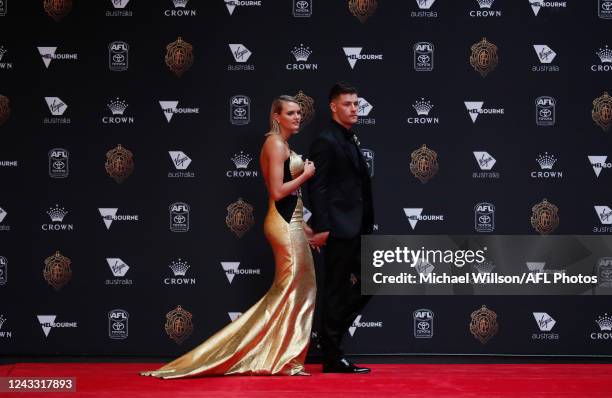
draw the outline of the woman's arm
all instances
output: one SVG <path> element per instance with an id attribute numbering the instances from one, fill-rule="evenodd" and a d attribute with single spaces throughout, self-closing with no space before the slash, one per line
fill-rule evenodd
<path id="1" fill-rule="evenodd" d="M 268 190 L 271 198 L 276 201 L 281 199 L 287 196 L 297 189 L 314 174 L 314 167 L 311 162 L 306 161 L 304 172 L 292 180 L 287 182 L 283 182 L 284 172 L 284 163 L 287 158 L 287 149 L 284 143 L 279 139 L 268 139 L 264 146 L 264 155 L 267 159 Z"/>

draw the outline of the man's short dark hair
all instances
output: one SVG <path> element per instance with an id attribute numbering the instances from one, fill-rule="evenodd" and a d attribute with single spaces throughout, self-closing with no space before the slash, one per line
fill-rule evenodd
<path id="1" fill-rule="evenodd" d="M 338 81 L 331 89 L 329 95 L 329 101 L 330 103 L 338 97 L 343 94 L 359 94 L 356 88 L 348 83 L 343 81 Z"/>

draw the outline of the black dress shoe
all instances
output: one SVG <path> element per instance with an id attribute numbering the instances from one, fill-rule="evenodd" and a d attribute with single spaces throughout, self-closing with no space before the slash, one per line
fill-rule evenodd
<path id="1" fill-rule="evenodd" d="M 362 367 L 357 366 L 347 359 L 345 358 L 341 358 L 336 361 L 332 362 L 327 362 L 323 363 L 323 373 L 350 373 L 361 374 L 370 373 L 371 369 L 370 368 Z"/>

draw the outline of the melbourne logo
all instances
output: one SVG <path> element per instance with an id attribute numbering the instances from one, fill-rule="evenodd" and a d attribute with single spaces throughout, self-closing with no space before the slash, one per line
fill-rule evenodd
<path id="1" fill-rule="evenodd" d="M 164 11 L 164 15 L 168 17 L 174 16 L 183 17 L 196 16 L 197 14 L 196 10 L 187 9 L 187 5 L 190 0 L 172 0 L 173 6 L 174 4 L 174 9 L 168 9 Z M 166 0 L 169 1 L 171 0 Z"/>
<path id="2" fill-rule="evenodd" d="M 46 214 L 50 217 L 51 223 L 42 224 L 41 229 L 44 231 L 73 231 L 74 229 L 73 224 L 67 224 L 63 223 L 64 219 L 69 212 L 65 209 L 56 204 L 55 207 L 50 207 Z"/>
<path id="3" fill-rule="evenodd" d="M 185 310 L 179 305 L 173 310 L 166 313 L 166 320 L 164 328 L 167 334 L 176 344 L 181 345 L 193 332 L 194 327 L 192 321 L 192 315 L 189 311 Z"/>
<path id="4" fill-rule="evenodd" d="M 189 231 L 190 225 L 190 207 L 188 204 L 181 202 L 177 202 L 169 205 L 169 212 L 170 216 L 169 223 L 170 230 L 173 232 L 185 232 Z"/>
<path id="5" fill-rule="evenodd" d="M 470 64 L 482 77 L 486 77 L 489 73 L 495 69 L 499 61 L 497 51 L 498 50 L 497 46 L 489 42 L 485 37 L 481 41 L 471 46 Z"/>
<path id="6" fill-rule="evenodd" d="M 245 125 L 250 123 L 251 108 L 250 107 L 251 101 L 249 97 L 244 95 L 235 95 L 230 98 L 230 123 L 236 125 Z"/>
<path id="7" fill-rule="evenodd" d="M 611 169 L 612 167 L 612 162 L 607 162 L 607 156 L 593 155 L 588 155 L 588 158 L 591 165 L 597 178 L 598 178 L 601 173 L 603 169 Z"/>
<path id="8" fill-rule="evenodd" d="M 44 0 L 43 5 L 45 12 L 53 19 L 57 22 L 67 16 L 70 12 L 72 8 L 72 0 Z"/>
<path id="9" fill-rule="evenodd" d="M 61 289 L 65 284 L 69 282 L 72 276 L 72 271 L 70 267 L 72 261 L 67 257 L 63 256 L 58 250 L 53 255 L 46 258 L 44 262 L 45 266 L 43 272 L 44 278 L 47 282 L 50 285 L 57 291 Z"/>
<path id="10" fill-rule="evenodd" d="M 193 46 L 179 37 L 176 41 L 169 44 L 166 47 L 165 63 L 167 67 L 179 77 L 181 77 L 183 73 L 190 69 L 193 64 Z"/>
<path id="11" fill-rule="evenodd" d="M 240 262 L 221 262 L 221 266 L 225 273 L 229 283 L 231 284 L 233 280 L 236 275 L 261 275 L 261 269 L 256 269 L 240 268 Z"/>
<path id="12" fill-rule="evenodd" d="M 353 16 L 357 18 L 361 23 L 365 23 L 375 12 L 378 6 L 377 0 L 348 0 L 348 6 L 349 10 Z"/>
<path id="13" fill-rule="evenodd" d="M 491 17 L 502 17 L 502 12 L 498 10 L 491 10 L 492 7 L 495 0 L 477 0 L 480 10 L 473 10 L 469 11 L 470 17 L 482 17 L 486 18 Z"/>
<path id="14" fill-rule="evenodd" d="M 415 338 L 432 338 L 434 334 L 434 330 L 433 326 L 434 314 L 432 310 L 426 309 L 420 309 L 413 312 L 414 334 Z"/>
<path id="15" fill-rule="evenodd" d="M 121 41 L 114 41 L 109 44 L 109 69 L 112 71 L 124 71 L 128 70 L 129 64 L 129 47 L 128 43 Z"/>
<path id="16" fill-rule="evenodd" d="M 429 115 L 434 106 L 430 101 L 423 98 L 421 100 L 417 100 L 412 106 L 418 117 L 409 117 L 406 121 L 410 124 L 439 124 L 439 118 L 430 116 Z"/>
<path id="17" fill-rule="evenodd" d="M 118 98 L 114 100 L 110 100 L 107 105 L 108 110 L 111 112 L 112 116 L 104 116 L 101 121 L 105 124 L 130 124 L 134 123 L 134 117 L 130 116 L 124 115 L 126 110 L 129 106 L 126 101 Z"/>
<path id="18" fill-rule="evenodd" d="M 78 54 L 74 53 L 57 53 L 57 47 L 38 47 L 39 54 L 41 55 L 44 66 L 48 69 L 50 65 L 53 60 L 78 60 Z"/>
<path id="19" fill-rule="evenodd" d="M 530 174 L 531 178 L 550 179 L 558 179 L 563 178 L 563 172 L 553 170 L 554 166 L 558 159 L 553 155 L 549 155 L 547 151 L 544 155 L 540 155 L 535 159 L 540 167 L 540 171 L 532 171 Z"/>
<path id="20" fill-rule="evenodd" d="M 65 149 L 61 148 L 53 148 L 48 153 L 48 162 L 49 176 L 52 178 L 65 178 L 69 176 L 69 151 Z"/>
<path id="21" fill-rule="evenodd" d="M 595 123 L 605 131 L 608 131 L 612 125 L 612 97 L 606 92 L 604 92 L 603 95 L 597 98 L 593 101 L 592 118 Z"/>
<path id="22" fill-rule="evenodd" d="M 383 326 L 383 322 L 381 321 L 369 321 L 365 322 L 361 322 L 362 316 L 360 313 L 355 319 L 352 324 L 348 329 L 348 331 L 351 337 L 355 337 L 354 336 L 355 333 L 358 328 L 382 328 Z"/>
<path id="23" fill-rule="evenodd" d="M 235 233 L 238 238 L 242 238 L 252 227 L 254 225 L 253 206 L 246 202 L 241 197 L 237 201 L 226 207 L 227 213 L 225 221 L 228 228 Z"/>
<path id="24" fill-rule="evenodd" d="M 295 71 L 314 70 L 312 71 L 318 70 L 318 64 L 314 63 L 309 63 L 307 62 L 311 55 L 312 51 L 309 47 L 305 47 L 302 43 L 300 46 L 294 46 L 291 52 L 297 63 L 289 63 L 284 67 L 288 70 Z"/>
<path id="25" fill-rule="evenodd" d="M 235 11 L 236 7 L 256 7 L 254 6 L 261 7 L 262 5 L 262 1 L 260 0 L 251 0 L 247 1 L 241 0 L 224 0 L 225 4 L 230 16 L 233 15 L 234 11 Z"/>
<path id="26" fill-rule="evenodd" d="M 464 101 L 465 106 L 472 121 L 475 123 L 479 115 L 483 114 L 488 115 L 504 115 L 504 108 L 483 108 L 484 101 Z"/>
<path id="27" fill-rule="evenodd" d="M 542 8 L 567 8 L 567 1 L 556 1 L 534 0 L 528 0 L 529 4 L 530 5 L 535 16 L 537 16 Z"/>
<path id="28" fill-rule="evenodd" d="M 139 215 L 117 215 L 118 208 L 98 208 L 99 212 L 107 229 L 110 230 L 111 226 L 114 221 L 139 221 Z"/>
<path id="29" fill-rule="evenodd" d="M 134 167 L 133 153 L 119 144 L 117 147 L 110 150 L 106 153 L 106 158 L 105 169 L 108 175 L 118 183 L 122 183 L 126 179 L 132 174 Z"/>
<path id="30" fill-rule="evenodd" d="M 175 114 L 199 114 L 199 108 L 178 108 L 179 101 L 159 101 L 160 106 L 166 119 L 169 124 Z"/>
<path id="31" fill-rule="evenodd" d="M 234 156 L 230 159 L 236 169 L 226 171 L 226 178 L 251 178 L 258 177 L 258 171 L 249 169 L 249 165 L 250 165 L 253 159 L 249 154 L 245 154 L 242 150 L 238 154 L 234 154 Z"/>
<path id="32" fill-rule="evenodd" d="M 537 72 L 557 72 L 561 69 L 558 66 L 552 63 L 556 57 L 557 53 L 547 45 L 537 44 L 539 45 L 533 45 L 534 50 L 540 62 L 540 65 L 535 65 L 532 67 L 532 71 Z"/>
<path id="33" fill-rule="evenodd" d="M 559 225 L 558 207 L 544 199 L 542 202 L 538 203 L 532 207 L 531 224 L 536 231 L 542 235 L 547 235 L 553 232 Z"/>
<path id="34" fill-rule="evenodd" d="M 485 344 L 494 336 L 498 333 L 499 327 L 497 320 L 497 314 L 483 305 L 481 308 L 471 313 L 471 321 L 469 325 L 469 329 L 473 336 L 483 344 Z"/>
<path id="35" fill-rule="evenodd" d="M 37 315 L 37 318 L 42 328 L 45 337 L 48 337 L 50 333 L 52 328 L 78 328 L 78 323 L 74 321 L 70 322 L 56 322 L 57 315 Z"/>
<path id="36" fill-rule="evenodd" d="M 414 67 L 415 71 L 432 71 L 434 68 L 434 45 L 429 42 L 418 42 L 413 45 L 413 53 Z"/>
<path id="37" fill-rule="evenodd" d="M 415 230 L 416 226 L 419 221 L 444 221 L 444 216 L 442 215 L 423 214 L 423 208 L 404 208 L 403 210 L 408 220 L 412 230 Z"/>
<path id="38" fill-rule="evenodd" d="M 423 143 L 422 147 L 412 152 L 411 157 L 410 170 L 415 177 L 421 181 L 421 183 L 426 183 L 437 174 L 439 168 L 438 163 L 438 157 L 436 152 L 430 149 Z"/>
<path id="39" fill-rule="evenodd" d="M 239 71 L 248 70 L 250 71 L 255 70 L 255 66 L 252 64 L 247 64 L 247 62 L 253 53 L 244 45 L 239 43 L 232 44 L 228 44 L 230 52 L 234 59 L 237 64 L 233 65 L 228 63 L 227 70 L 230 71 Z"/>
<path id="40" fill-rule="evenodd" d="M 537 98 L 535 102 L 536 108 L 536 124 L 539 126 L 551 126 L 555 125 L 556 113 L 556 101 L 553 97 L 547 96 L 542 96 Z"/>
<path id="41" fill-rule="evenodd" d="M 127 311 L 120 309 L 117 309 L 109 311 L 108 316 L 108 332 L 109 338 L 114 339 L 124 339 L 128 337 L 128 326 L 129 314 Z"/>
<path id="42" fill-rule="evenodd" d="M 362 50 L 362 47 L 343 47 L 343 50 L 346 56 L 351 69 L 355 69 L 354 68 L 358 60 L 375 61 L 383 61 L 383 54 L 361 54 Z"/>

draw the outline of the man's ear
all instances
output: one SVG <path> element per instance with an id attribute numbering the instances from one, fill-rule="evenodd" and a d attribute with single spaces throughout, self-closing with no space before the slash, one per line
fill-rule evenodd
<path id="1" fill-rule="evenodd" d="M 332 113 L 336 113 L 337 109 L 336 104 L 335 102 L 330 102 L 329 107 L 330 105 L 330 109 Z"/>

